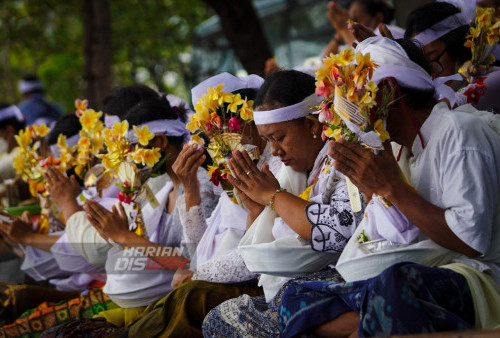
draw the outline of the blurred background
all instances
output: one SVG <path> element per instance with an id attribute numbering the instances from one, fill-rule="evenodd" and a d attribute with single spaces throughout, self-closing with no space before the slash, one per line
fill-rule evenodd
<path id="1" fill-rule="evenodd" d="M 36 74 L 44 84 L 47 97 L 61 105 L 67 113 L 74 112 L 74 98 L 89 98 L 91 108 L 99 108 L 103 97 L 114 87 L 141 82 L 162 92 L 174 94 L 190 102 L 189 90 L 193 85 L 214 74 L 225 71 L 240 75 L 251 73 L 263 74 L 265 60 L 273 56 L 280 66 L 290 67 L 320 63 L 319 55 L 335 33 L 326 16 L 327 1 L 323 0 L 82 0 L 1 0 L 0 8 L 0 101 L 20 102 L 17 82 L 26 74 Z M 396 0 L 387 2 L 395 8 L 396 24 L 403 28 L 408 11 L 430 0 Z M 339 4 L 346 8 L 350 1 L 340 0 Z"/>

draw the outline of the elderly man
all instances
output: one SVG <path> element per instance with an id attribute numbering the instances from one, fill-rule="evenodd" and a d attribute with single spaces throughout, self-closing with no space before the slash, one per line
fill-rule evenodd
<path id="1" fill-rule="evenodd" d="M 281 306 L 281 328 L 283 336 L 290 336 L 311 329 L 321 335 L 344 334 L 387 335 L 459 330 L 469 328 L 492 328 L 500 324 L 498 309 L 500 272 L 500 223 L 496 213 L 498 209 L 500 178 L 500 136 L 470 107 L 460 107 L 452 111 L 447 104 L 433 99 L 434 87 L 427 72 L 409 59 L 418 59 L 417 55 L 407 54 L 399 44 L 386 38 L 372 37 L 360 43 L 356 49 L 364 54 L 370 53 L 372 60 L 379 65 L 372 78 L 380 87 L 389 86 L 395 88 L 396 102 L 391 106 L 386 123 L 391 139 L 411 150 L 410 169 L 412 189 L 400 179 L 397 173 L 397 164 L 388 148 L 381 154 L 375 155 L 358 144 L 345 141 L 331 142 L 330 154 L 335 160 L 335 167 L 346 175 L 362 190 L 380 195 L 399 209 L 422 232 L 418 240 L 433 242 L 436 250 L 444 250 L 448 253 L 441 261 L 446 267 L 432 267 L 424 265 L 420 257 L 392 255 L 397 264 L 387 267 L 382 262 L 379 274 L 363 280 L 347 278 L 339 263 L 338 270 L 350 283 L 336 283 L 320 282 L 290 286 L 285 293 Z M 349 271 L 349 261 L 342 268 Z M 372 259 L 369 264 L 380 264 Z M 357 241 L 354 235 L 350 242 Z M 411 251 L 411 244 L 406 252 Z"/>

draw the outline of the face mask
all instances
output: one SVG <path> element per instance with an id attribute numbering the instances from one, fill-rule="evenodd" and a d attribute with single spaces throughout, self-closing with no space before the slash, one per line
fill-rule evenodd
<path id="1" fill-rule="evenodd" d="M 8 152 L 8 143 L 4 138 L 0 138 L 0 153 L 4 153 Z"/>

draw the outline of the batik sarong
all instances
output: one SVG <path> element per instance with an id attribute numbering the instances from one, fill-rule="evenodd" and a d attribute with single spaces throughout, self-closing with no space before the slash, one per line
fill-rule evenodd
<path id="1" fill-rule="evenodd" d="M 414 334 L 445 331 L 455 331 L 473 328 L 475 319 L 473 299 L 467 281 L 462 275 L 445 268 L 428 267 L 412 263 L 403 262 L 391 266 L 375 277 L 367 280 L 347 283 L 317 282 L 291 283 L 284 292 L 279 311 L 280 332 L 282 336 L 289 337 L 312 330 L 318 326 L 334 319 L 344 313 L 354 311 L 361 315 L 358 331 L 359 336 L 387 336 L 405 334 Z"/>

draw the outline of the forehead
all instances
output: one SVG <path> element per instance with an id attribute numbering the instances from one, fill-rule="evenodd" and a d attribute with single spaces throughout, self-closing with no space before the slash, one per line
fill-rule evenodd
<path id="1" fill-rule="evenodd" d="M 282 122 L 270 124 L 257 125 L 257 128 L 260 135 L 266 137 L 281 133 L 285 133 L 296 124 L 294 120 L 290 121 Z"/>

